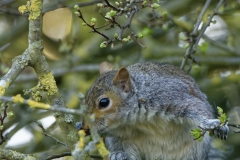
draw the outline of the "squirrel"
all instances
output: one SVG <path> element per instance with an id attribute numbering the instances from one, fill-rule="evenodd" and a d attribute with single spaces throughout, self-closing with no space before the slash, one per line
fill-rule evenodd
<path id="1" fill-rule="evenodd" d="M 178 68 L 172 65 L 165 63 L 151 62 L 137 63 L 127 67 L 123 67 L 118 70 L 113 70 L 111 66 L 106 61 L 100 64 L 100 76 L 92 86 L 87 93 L 85 101 L 89 112 L 95 114 L 95 120 L 94 124 L 100 134 L 106 135 L 105 140 L 106 145 L 110 152 L 109 159 L 112 160 L 199 160 L 220 159 L 224 158 L 223 154 L 212 146 L 210 136 L 205 133 L 202 142 L 195 141 L 189 131 L 200 126 L 201 129 L 214 131 L 222 139 L 226 139 L 229 130 L 227 125 L 220 126 L 220 121 L 214 118 L 214 112 L 212 107 L 207 100 L 206 95 L 201 92 L 194 79 Z"/>

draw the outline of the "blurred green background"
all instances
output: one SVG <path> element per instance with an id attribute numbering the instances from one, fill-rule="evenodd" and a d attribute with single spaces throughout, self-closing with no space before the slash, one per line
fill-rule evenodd
<path id="1" fill-rule="evenodd" d="M 44 0 L 43 35 L 44 49 L 44 53 L 56 79 L 60 91 L 66 103 L 69 108 L 78 108 L 79 104 L 78 99 L 79 93 L 85 94 L 87 90 L 99 75 L 98 67 L 101 62 L 107 61 L 117 68 L 138 62 L 149 61 L 167 62 L 180 67 L 183 58 L 186 51 L 186 42 L 180 39 L 181 36 L 191 34 L 185 28 L 178 25 L 166 16 L 158 19 L 152 19 L 152 9 L 149 8 L 140 10 L 133 19 L 131 25 L 136 34 L 142 33 L 143 37 L 140 41 L 146 48 L 141 47 L 135 39 L 125 44 L 116 42 L 113 47 L 109 46 L 102 49 L 98 46 L 106 39 L 95 33 L 92 33 L 90 28 L 82 25 L 82 20 L 75 15 L 73 6 L 78 3 L 84 18 L 90 23 L 92 17 L 97 18 L 96 26 L 100 26 L 107 23 L 99 13 L 101 11 L 105 16 L 107 9 L 99 9 L 96 4 L 102 0 L 91 1 L 89 0 L 60 0 L 56 1 Z M 194 77 L 201 89 L 208 97 L 209 102 L 214 107 L 218 106 L 222 107 L 230 119 L 230 123 L 240 124 L 240 30 L 240 2 L 236 0 L 228 1 L 226 6 L 220 7 L 219 14 L 214 17 L 214 21 L 207 30 L 202 38 L 195 54 L 195 58 L 198 63 L 194 63 L 192 68 L 189 74 Z M 1 147 L 15 150 L 25 153 L 41 153 L 47 156 L 56 153 L 60 153 L 68 149 L 61 146 L 51 139 L 43 136 L 40 130 L 33 121 L 42 120 L 47 117 L 44 121 L 44 125 L 51 134 L 64 141 L 59 129 L 54 122 L 54 119 L 50 117 L 53 113 L 37 110 L 30 109 L 26 106 L 20 105 L 10 104 L 8 110 L 14 112 L 14 118 L 8 119 L 4 125 L 5 129 L 10 141 L 1 145 Z M 26 4 L 26 0 L 2 0 L 0 3 L 0 78 L 4 75 L 11 66 L 12 59 L 21 54 L 28 47 L 28 20 L 26 15 L 21 15 L 17 9 L 20 5 Z M 163 9 L 173 16 L 176 20 L 185 22 L 193 27 L 202 8 L 205 2 L 204 0 L 195 1 L 189 0 L 165 0 L 160 2 L 161 8 L 154 11 L 161 16 L 163 13 Z M 23 90 L 33 88 L 37 83 L 37 78 L 33 70 L 28 66 L 7 91 L 6 96 L 12 96 L 18 94 L 23 94 Z M 229 160 L 235 160 L 240 159 L 240 133 L 232 133 L 238 129 L 231 129 L 229 136 L 226 142 L 218 139 L 214 139 L 214 144 L 225 151 Z M 120 30 L 116 27 L 109 30 L 101 29 L 100 31 L 112 38 Z M 203 20 L 207 22 L 207 17 L 212 13 L 218 2 L 219 1 L 213 1 L 207 11 Z M 24 130 L 19 137 L 25 137 L 26 141 L 21 143 L 17 142 L 22 138 L 16 138 L 12 142 L 14 135 L 24 127 Z M 123 25 L 129 20 L 123 17 L 118 22 Z M 131 32 L 129 29 L 124 31 L 123 38 L 127 37 Z M 75 117 L 76 122 L 81 120 L 77 117 Z M 29 98 L 29 95 L 24 95 L 25 98 Z M 115 0 L 109 0 L 114 4 Z"/>

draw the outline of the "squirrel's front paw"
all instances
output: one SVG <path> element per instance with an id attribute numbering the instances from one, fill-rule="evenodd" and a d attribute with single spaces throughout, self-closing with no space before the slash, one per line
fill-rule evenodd
<path id="1" fill-rule="evenodd" d="M 200 126 L 202 128 L 205 130 L 213 130 L 219 127 L 220 127 L 220 121 L 217 119 L 207 119 L 203 121 Z"/>
<path id="2" fill-rule="evenodd" d="M 218 138 L 221 138 L 222 140 L 226 140 L 228 135 L 229 129 L 228 124 L 227 126 L 227 122 L 226 124 L 215 129 L 214 128 L 214 133 L 217 134 Z"/>
<path id="3" fill-rule="evenodd" d="M 210 119 L 203 121 L 203 122 L 200 126 L 202 129 L 207 130 L 213 130 L 215 135 L 216 133 L 219 139 L 220 138 L 226 140 L 228 135 L 229 129 L 227 123 L 222 126 L 220 125 L 220 121 L 217 119 Z"/>
<path id="4" fill-rule="evenodd" d="M 123 152 L 112 152 L 111 154 L 110 152 L 109 158 L 110 156 L 110 160 L 136 160 L 135 157 L 131 156 L 130 157 L 127 153 Z"/>

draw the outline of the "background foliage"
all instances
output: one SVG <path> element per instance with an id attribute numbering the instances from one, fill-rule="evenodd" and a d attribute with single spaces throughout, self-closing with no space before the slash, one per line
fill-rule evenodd
<path id="1" fill-rule="evenodd" d="M 101 12 L 104 16 L 109 9 L 97 7 L 97 3 L 103 2 L 103 0 L 87 0 L 83 1 L 71 0 L 61 0 L 55 1 L 45 0 L 43 10 L 44 14 L 43 21 L 43 32 L 44 54 L 51 67 L 61 93 L 66 103 L 69 108 L 78 108 L 79 105 L 78 98 L 80 92 L 84 94 L 94 81 L 98 75 L 98 65 L 103 61 L 108 61 L 116 68 L 129 65 L 137 62 L 150 61 L 166 62 L 180 67 L 188 46 L 190 34 L 205 3 L 205 0 L 194 1 L 190 0 L 164 0 L 159 2 L 160 6 L 153 12 L 152 7 L 145 8 L 136 13 L 130 24 L 136 35 L 142 34 L 144 38 L 138 39 L 142 46 L 133 37 L 128 43 L 114 42 L 114 45 L 109 45 L 105 48 L 100 48 L 100 44 L 106 40 L 100 35 L 95 33 L 91 33 L 91 28 L 82 25 L 83 21 L 73 13 L 77 11 L 72 7 L 77 3 L 85 20 L 90 24 L 93 17 L 97 19 L 96 26 L 101 26 L 106 24 L 106 20 L 98 13 Z M 230 123 L 240 124 L 240 70 L 239 66 L 240 62 L 240 24 L 240 1 L 236 0 L 226 1 L 219 9 L 218 13 L 201 39 L 192 63 L 188 61 L 185 71 L 192 67 L 189 73 L 196 80 L 203 92 L 207 94 L 210 103 L 214 106 L 221 106 L 228 115 L 230 119 Z M 17 9 L 20 5 L 25 4 L 26 0 L 1 0 L 0 6 L 0 78 L 6 73 L 11 65 L 12 59 L 23 52 L 28 44 L 27 36 L 28 32 L 28 21 L 26 15 L 21 15 Z M 41 130 L 34 122 L 53 114 L 49 112 L 29 109 L 27 106 L 10 104 L 8 110 L 14 112 L 14 117 L 7 120 L 4 126 L 10 140 L 20 129 L 25 128 L 30 134 L 21 136 L 30 136 L 30 142 L 19 145 L 8 145 L 8 142 L 2 144 L 1 147 L 11 149 L 25 153 L 37 153 L 41 152 L 47 156 L 52 154 L 67 151 L 67 148 L 58 144 L 53 140 L 41 134 Z M 37 84 L 37 78 L 31 68 L 26 68 L 23 72 L 11 86 L 7 91 L 6 95 L 11 96 L 18 94 L 23 94 L 23 90 L 29 89 L 33 87 Z M 226 151 L 228 155 L 229 159 L 238 159 L 240 156 L 239 152 L 240 146 L 240 135 L 231 131 L 227 141 L 221 141 L 214 138 L 214 144 Z M 55 123 L 51 123 L 47 121 L 44 125 L 49 126 L 46 130 L 64 142 L 64 137 L 61 137 L 60 131 Z M 203 22 L 207 22 L 209 16 L 215 9 L 218 1 L 212 1 L 203 18 Z M 99 30 L 109 37 L 113 37 L 120 30 L 116 27 L 106 30 L 103 28 Z M 126 29 L 123 34 L 122 38 L 126 38 L 131 34 L 131 30 Z M 126 24 L 128 19 L 123 16 L 117 22 L 121 24 Z M 75 121 L 81 121 L 76 116 Z M 108 0 L 114 4 L 115 0 Z M 24 98 L 30 98 L 28 94 Z M 46 99 L 43 97 L 43 103 Z"/>

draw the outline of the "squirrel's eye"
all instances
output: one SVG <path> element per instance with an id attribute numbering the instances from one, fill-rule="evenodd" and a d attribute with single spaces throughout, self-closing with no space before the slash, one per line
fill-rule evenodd
<path id="1" fill-rule="evenodd" d="M 102 98 L 99 103 L 99 109 L 102 109 L 108 107 L 108 106 L 110 102 L 109 98 Z"/>

